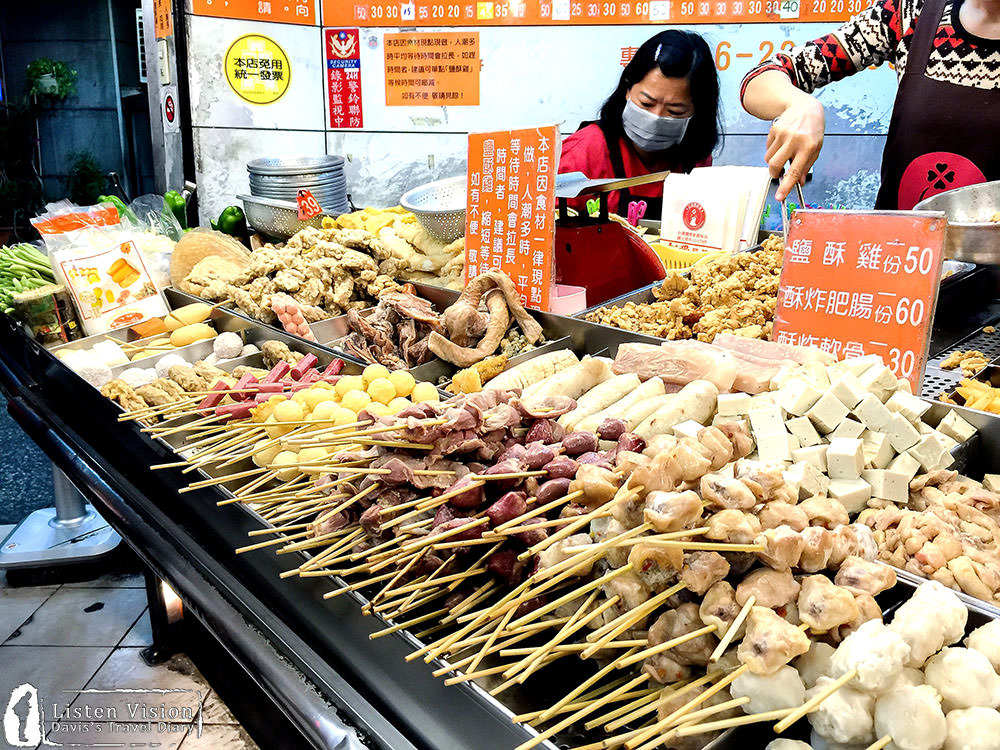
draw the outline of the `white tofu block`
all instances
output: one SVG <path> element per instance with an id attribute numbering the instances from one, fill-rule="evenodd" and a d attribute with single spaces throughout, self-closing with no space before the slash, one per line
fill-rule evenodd
<path id="1" fill-rule="evenodd" d="M 751 410 L 759 407 L 777 404 L 777 394 L 773 391 L 767 391 L 751 396 Z"/>
<path id="2" fill-rule="evenodd" d="M 898 392 L 892 395 L 885 405 L 890 411 L 898 413 L 911 422 L 916 422 L 931 408 L 931 403 L 908 393 Z"/>
<path id="3" fill-rule="evenodd" d="M 834 438 L 860 438 L 865 431 L 865 427 L 860 421 L 848 418 L 842 421 L 832 433 L 828 436 L 831 440 Z"/>
<path id="4" fill-rule="evenodd" d="M 831 432 L 847 417 L 849 410 L 835 396 L 828 392 L 819 399 L 805 415 L 813 422 L 819 432 L 826 434 Z"/>
<path id="5" fill-rule="evenodd" d="M 856 377 L 860 377 L 865 372 L 875 365 L 884 365 L 882 358 L 874 354 L 870 354 L 859 358 L 847 359 L 842 362 L 844 369 L 852 374 Z"/>
<path id="6" fill-rule="evenodd" d="M 902 393 L 912 395 L 912 383 L 906 379 L 901 378 L 897 380 L 897 384 L 896 393 Z"/>
<path id="7" fill-rule="evenodd" d="M 830 443 L 827 455 L 828 474 L 831 479 L 839 479 L 848 480 L 860 478 L 861 472 L 865 466 L 865 457 L 862 439 L 834 438 Z"/>
<path id="8" fill-rule="evenodd" d="M 869 394 L 854 408 L 854 413 L 865 425 L 869 430 L 876 431 L 884 431 L 888 424 L 892 415 L 883 402 L 875 394 Z"/>
<path id="9" fill-rule="evenodd" d="M 872 470 L 865 470 L 862 475 L 863 479 L 871 485 L 871 497 L 882 499 L 902 504 L 908 503 L 909 497 L 909 490 L 908 486 L 909 480 L 905 474 L 883 469 L 876 469 Z"/>
<path id="10" fill-rule="evenodd" d="M 921 467 L 919 462 L 907 453 L 902 453 L 890 462 L 887 468 L 891 471 L 904 476 L 908 482 L 914 478 Z"/>
<path id="11" fill-rule="evenodd" d="M 893 449 L 898 453 L 902 453 L 915 445 L 919 442 L 920 435 L 916 428 L 900 413 L 893 413 L 885 431 Z"/>
<path id="12" fill-rule="evenodd" d="M 788 434 L 783 427 L 779 433 L 755 433 L 756 446 L 759 460 L 767 462 L 790 462 L 792 458 Z"/>
<path id="13" fill-rule="evenodd" d="M 756 438 L 760 435 L 774 435 L 785 434 L 784 422 L 781 408 L 774 404 L 763 404 L 752 407 L 748 415 L 752 429 Z"/>
<path id="14" fill-rule="evenodd" d="M 749 413 L 752 400 L 751 395 L 744 393 L 731 393 L 729 394 L 719 394 L 717 402 L 717 414 L 725 416 L 733 416 L 744 415 Z"/>
<path id="15" fill-rule="evenodd" d="M 958 447 L 960 443 L 944 433 L 936 430 L 932 435 L 938 440 L 944 450 L 950 453 L 954 448 Z"/>
<path id="16" fill-rule="evenodd" d="M 803 416 L 822 396 L 823 392 L 808 381 L 800 378 L 789 382 L 778 392 L 778 402 L 785 411 L 796 416 Z"/>
<path id="17" fill-rule="evenodd" d="M 835 396 L 849 409 L 853 409 L 868 395 L 868 391 L 863 387 L 858 379 L 854 375 L 847 373 L 836 380 L 831 386 L 829 392 Z"/>
<path id="18" fill-rule="evenodd" d="M 866 468 L 881 469 L 887 468 L 895 454 L 888 437 L 885 433 L 866 430 L 862 437 Z"/>
<path id="19" fill-rule="evenodd" d="M 984 488 L 992 492 L 1000 492 L 1000 474 L 985 474 L 982 483 Z"/>
<path id="20" fill-rule="evenodd" d="M 801 443 L 796 435 L 788 433 L 788 437 L 789 451 L 797 450 L 802 447 Z"/>
<path id="21" fill-rule="evenodd" d="M 922 421 L 918 422 L 915 425 L 920 435 L 924 435 L 931 434 L 935 432 L 934 428 Z"/>
<path id="22" fill-rule="evenodd" d="M 865 508 L 871 496 L 871 486 L 861 478 L 848 480 L 838 479 L 831 479 L 828 488 L 829 496 L 839 500 L 844 505 L 846 510 L 852 515 L 858 513 Z"/>
<path id="23" fill-rule="evenodd" d="M 807 447 L 821 444 L 822 440 L 812 423 L 807 417 L 796 417 L 785 422 L 786 429 L 798 440 L 799 445 L 794 447 Z"/>
<path id="24" fill-rule="evenodd" d="M 827 372 L 827 367 L 821 363 L 817 362 L 808 362 L 800 366 L 800 371 L 805 373 L 808 379 L 821 390 L 825 390 L 829 388 L 831 382 Z"/>
<path id="25" fill-rule="evenodd" d="M 922 469 L 927 472 L 942 468 L 946 468 L 952 463 L 953 459 L 938 440 L 935 435 L 932 433 L 924 435 L 916 445 L 909 449 L 907 453 L 919 462 Z"/>
<path id="26" fill-rule="evenodd" d="M 893 372 L 882 363 L 871 367 L 859 376 L 859 381 L 864 388 L 884 402 L 895 393 L 897 385 L 897 379 Z"/>
<path id="27" fill-rule="evenodd" d="M 795 462 L 804 462 L 812 465 L 825 474 L 827 470 L 827 460 L 826 458 L 829 446 L 825 445 L 820 445 L 800 448 L 792 452 L 793 458 Z"/>
<path id="28" fill-rule="evenodd" d="M 941 421 L 937 427 L 938 431 L 950 437 L 959 443 L 965 442 L 973 437 L 976 432 L 976 428 L 967 421 L 962 418 L 956 411 L 950 411 Z"/>
<path id="29" fill-rule="evenodd" d="M 782 367 L 771 379 L 771 386 L 772 390 L 778 390 L 793 380 L 802 376 L 802 370 L 798 367 L 793 368 L 789 367 Z"/>
<path id="30" fill-rule="evenodd" d="M 799 500 L 804 500 L 817 495 L 825 495 L 830 481 L 828 477 L 813 464 L 805 461 L 797 461 L 787 470 L 783 474 L 787 484 L 799 487 Z"/>
<path id="31" fill-rule="evenodd" d="M 700 430 L 704 429 L 704 426 L 700 423 L 694 420 L 687 420 L 674 426 L 673 433 L 676 437 L 681 438 L 689 437 L 694 438 Z"/>

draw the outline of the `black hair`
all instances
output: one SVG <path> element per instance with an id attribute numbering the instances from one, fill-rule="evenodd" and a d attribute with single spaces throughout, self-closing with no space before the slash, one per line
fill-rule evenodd
<path id="1" fill-rule="evenodd" d="M 691 91 L 694 113 L 682 141 L 661 154 L 663 159 L 681 165 L 684 171 L 689 171 L 710 155 L 722 139 L 719 112 L 719 82 L 711 51 L 705 40 L 698 33 L 671 29 L 655 35 L 642 44 L 623 71 L 616 90 L 610 95 L 601 108 L 598 123 L 610 143 L 617 143 L 619 138 L 627 138 L 622 125 L 622 114 L 626 104 L 628 90 L 656 67 L 667 77 L 687 79 Z"/>

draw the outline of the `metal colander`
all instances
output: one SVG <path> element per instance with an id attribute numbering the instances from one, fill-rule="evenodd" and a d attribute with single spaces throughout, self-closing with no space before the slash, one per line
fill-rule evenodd
<path id="1" fill-rule="evenodd" d="M 451 243 L 463 235 L 465 231 L 466 205 L 466 175 L 453 177 L 433 182 L 411 189 L 400 198 L 400 205 L 414 214 L 421 225 L 432 237 L 446 243 Z"/>
<path id="2" fill-rule="evenodd" d="M 318 215 L 312 219 L 305 221 L 298 220 L 297 203 L 245 195 L 240 195 L 236 197 L 243 202 L 247 223 L 255 230 L 270 237 L 282 240 L 288 239 L 297 232 L 308 226 L 320 228 L 323 214 Z"/>

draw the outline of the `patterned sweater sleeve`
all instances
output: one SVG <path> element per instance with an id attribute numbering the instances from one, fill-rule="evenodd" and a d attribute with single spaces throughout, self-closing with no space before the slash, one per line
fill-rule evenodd
<path id="1" fill-rule="evenodd" d="M 903 20 L 900 4 L 913 4 L 915 0 L 875 0 L 869 7 L 853 17 L 833 32 L 795 47 L 787 54 L 779 54 L 761 63 L 747 74 L 741 85 L 741 100 L 748 82 L 766 70 L 779 70 L 786 73 L 795 86 L 809 93 L 833 81 L 839 80 L 867 67 L 879 65 L 886 61 L 895 63 L 902 37 L 910 32 L 911 23 Z"/>

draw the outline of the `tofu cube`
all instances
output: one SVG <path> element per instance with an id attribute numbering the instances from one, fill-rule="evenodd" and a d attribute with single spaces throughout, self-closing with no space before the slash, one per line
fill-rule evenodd
<path id="1" fill-rule="evenodd" d="M 953 449 L 958 447 L 960 443 L 944 433 L 936 430 L 935 432 L 931 433 L 938 441 L 944 450 L 950 453 Z"/>
<path id="2" fill-rule="evenodd" d="M 854 408 L 854 413 L 865 425 L 869 430 L 876 431 L 884 431 L 889 423 L 891 417 L 891 413 L 877 396 L 873 394 L 869 394 Z"/>
<path id="3" fill-rule="evenodd" d="M 887 469 L 905 477 L 908 483 L 913 479 L 921 468 L 919 462 L 907 453 L 902 453 L 890 462 Z"/>
<path id="4" fill-rule="evenodd" d="M 876 365 L 884 366 L 884 362 L 880 356 L 875 354 L 870 354 L 859 358 L 845 359 L 842 363 L 846 371 L 857 377 L 859 377 L 868 370 Z"/>
<path id="5" fill-rule="evenodd" d="M 789 451 L 796 450 L 802 446 L 797 436 L 793 434 L 789 433 L 787 436 L 789 447 Z"/>
<path id="6" fill-rule="evenodd" d="M 803 416 L 819 399 L 824 393 L 805 379 L 800 378 L 787 383 L 778 393 L 778 402 L 785 411 L 796 416 Z"/>
<path id="7" fill-rule="evenodd" d="M 903 393 L 913 395 L 912 387 L 912 383 L 908 380 L 900 377 L 897 381 L 896 393 Z"/>
<path id="8" fill-rule="evenodd" d="M 860 421 L 848 418 L 842 421 L 832 433 L 828 436 L 830 439 L 837 438 L 860 438 L 865 431 L 865 427 Z"/>
<path id="9" fill-rule="evenodd" d="M 976 432 L 976 428 L 963 418 L 955 411 L 950 411 L 941 421 L 937 427 L 938 431 L 950 437 L 959 443 L 965 442 L 973 437 Z"/>
<path id="10" fill-rule="evenodd" d="M 767 462 L 790 462 L 792 458 L 789 440 L 789 435 L 782 426 L 780 433 L 755 433 L 756 446 L 759 460 Z"/>
<path id="11" fill-rule="evenodd" d="M 897 385 L 897 378 L 891 370 L 882 363 L 871 367 L 859 376 L 859 381 L 864 388 L 884 402 L 895 393 Z"/>
<path id="12" fill-rule="evenodd" d="M 774 404 L 762 404 L 753 406 L 748 414 L 751 426 L 756 438 L 760 435 L 771 435 L 786 434 L 781 408 Z"/>
<path id="13" fill-rule="evenodd" d="M 826 366 L 818 362 L 808 362 L 800 366 L 800 371 L 805 373 L 807 378 L 811 380 L 815 386 L 821 390 L 825 390 L 830 387 L 831 381 L 828 375 Z"/>
<path id="14" fill-rule="evenodd" d="M 835 381 L 831 386 L 829 392 L 835 396 L 849 409 L 853 409 L 868 395 L 868 391 L 863 387 L 858 378 L 848 372 Z"/>
<path id="15" fill-rule="evenodd" d="M 820 471 L 825 474 L 827 470 L 827 460 L 826 458 L 829 446 L 825 445 L 820 445 L 800 448 L 792 452 L 794 462 L 804 462 L 812 465 Z"/>
<path id="16" fill-rule="evenodd" d="M 799 487 L 799 500 L 804 500 L 817 495 L 826 495 L 830 479 L 812 463 L 804 461 L 796 461 L 790 468 L 783 473 L 787 484 Z"/>
<path id="17" fill-rule="evenodd" d="M 951 465 L 953 458 L 943 447 L 934 434 L 925 434 L 916 445 L 909 449 L 907 453 L 919 462 L 923 471 L 928 472 L 945 468 Z"/>
<path id="18" fill-rule="evenodd" d="M 871 493 L 872 497 L 891 501 L 902 504 L 908 503 L 909 495 L 908 479 L 904 474 L 884 469 L 876 469 L 872 470 L 865 470 L 862 475 L 863 479 L 871 485 Z"/>
<path id="19" fill-rule="evenodd" d="M 832 479 L 852 480 L 860 478 L 861 472 L 865 466 L 865 458 L 862 439 L 835 438 L 830 442 L 827 454 L 828 475 Z"/>
<path id="20" fill-rule="evenodd" d="M 835 396 L 828 392 L 824 394 L 808 411 L 806 415 L 813 423 L 819 432 L 826 434 L 831 432 L 847 417 L 849 410 Z"/>
<path id="21" fill-rule="evenodd" d="M 910 422 L 916 423 L 930 409 L 931 403 L 908 393 L 898 392 L 891 396 L 885 405 L 889 410 L 900 414 Z"/>
<path id="22" fill-rule="evenodd" d="M 719 394 L 717 404 L 717 414 L 724 416 L 736 416 L 745 415 L 749 413 L 752 400 L 750 395 L 745 393 L 731 393 L 729 394 Z"/>
<path id="23" fill-rule="evenodd" d="M 920 434 L 914 426 L 900 413 L 893 413 L 886 428 L 886 434 L 893 448 L 897 453 L 901 453 L 916 445 L 920 438 Z"/>
<path id="24" fill-rule="evenodd" d="M 674 426 L 673 433 L 676 437 L 681 438 L 689 437 L 694 438 L 700 430 L 704 429 L 704 426 L 695 420 L 687 420 Z"/>
<path id="25" fill-rule="evenodd" d="M 1000 474 L 985 474 L 982 484 L 985 489 L 992 492 L 1000 492 Z"/>
<path id="26" fill-rule="evenodd" d="M 871 496 L 871 486 L 861 478 L 856 479 L 831 479 L 828 488 L 828 494 L 842 503 L 849 514 L 857 514 L 865 508 Z"/>
<path id="27" fill-rule="evenodd" d="M 785 426 L 790 433 L 797 438 L 799 445 L 794 447 L 807 447 L 821 444 L 822 440 L 816 430 L 811 421 L 806 417 L 799 416 L 786 421 Z"/>
<path id="28" fill-rule="evenodd" d="M 868 468 L 881 469 L 886 468 L 896 454 L 888 437 L 885 433 L 868 430 L 862 436 L 865 464 Z"/>
<path id="29" fill-rule="evenodd" d="M 914 424 L 917 429 L 919 434 L 923 436 L 924 435 L 931 434 L 935 432 L 934 428 L 925 422 L 921 421 Z"/>

